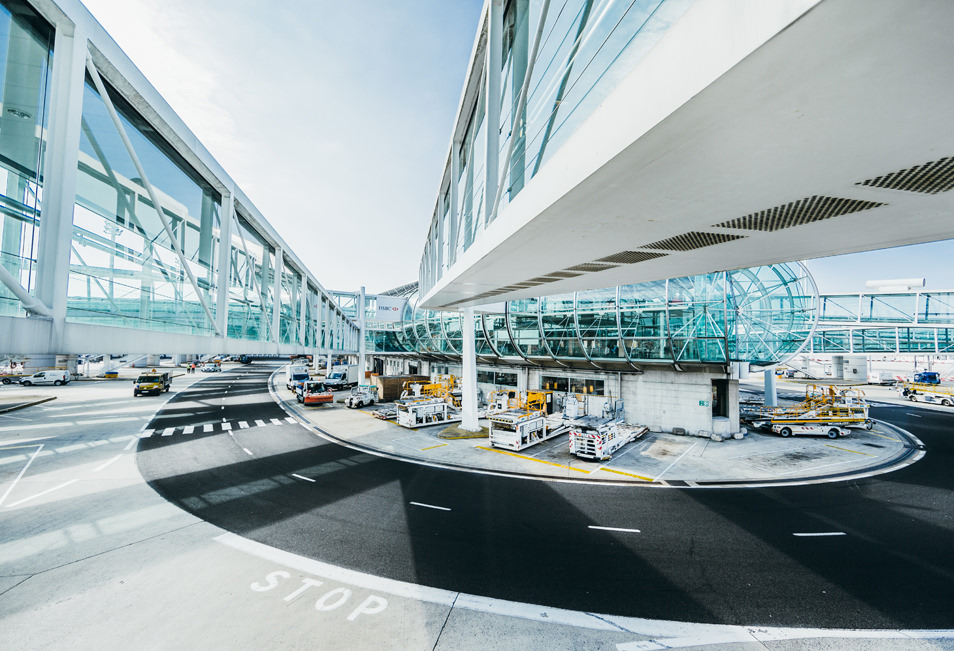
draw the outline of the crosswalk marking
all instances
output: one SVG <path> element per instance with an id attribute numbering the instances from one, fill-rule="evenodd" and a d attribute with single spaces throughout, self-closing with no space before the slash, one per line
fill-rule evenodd
<path id="1" fill-rule="evenodd" d="M 150 437 L 154 433 L 155 429 L 145 429 L 141 434 L 141 438 L 146 438 Z"/>
<path id="2" fill-rule="evenodd" d="M 280 425 L 282 424 L 280 420 L 276 418 L 271 418 L 273 419 L 270 419 L 272 423 L 276 425 Z"/>
<path id="3" fill-rule="evenodd" d="M 227 422 L 223 422 L 221 426 L 223 431 L 229 431 L 233 428 L 232 427 L 231 423 Z"/>
<path id="4" fill-rule="evenodd" d="M 205 425 L 204 426 L 203 431 L 207 433 L 213 431 L 215 425 L 211 424 L 207 424 Z"/>
<path id="5" fill-rule="evenodd" d="M 289 423 L 294 423 L 297 421 L 292 417 L 286 417 L 285 420 Z"/>
<path id="6" fill-rule="evenodd" d="M 258 426 L 264 426 L 265 424 L 263 420 L 255 420 L 255 425 Z"/>
<path id="7" fill-rule="evenodd" d="M 252 427 L 259 427 L 272 424 L 276 425 L 280 425 L 284 424 L 282 419 L 277 418 L 271 418 L 268 423 L 262 419 L 256 419 L 252 425 L 247 421 L 242 421 L 215 423 L 211 423 L 200 425 L 187 425 L 175 427 L 169 427 L 154 429 L 145 429 L 139 435 L 140 438 L 148 438 L 156 434 L 163 437 L 167 437 L 172 436 L 178 432 L 184 435 L 194 434 L 200 427 L 202 432 L 207 433 L 216 432 L 216 424 L 221 425 L 221 431 L 232 433 L 236 429 L 248 429 Z M 292 417 L 287 417 L 283 420 L 288 423 L 297 423 L 296 419 Z"/>
<path id="8" fill-rule="evenodd" d="M 189 426 L 185 426 L 183 429 L 183 434 L 192 434 L 194 431 L 194 426 L 190 425 Z"/>
<path id="9" fill-rule="evenodd" d="M 164 430 L 162 434 L 163 437 L 172 436 L 172 435 L 175 431 L 176 427 L 169 427 Z"/>
<path id="10" fill-rule="evenodd" d="M 238 424 L 241 429 L 245 429 L 249 427 L 248 423 L 245 421 L 239 421 Z"/>

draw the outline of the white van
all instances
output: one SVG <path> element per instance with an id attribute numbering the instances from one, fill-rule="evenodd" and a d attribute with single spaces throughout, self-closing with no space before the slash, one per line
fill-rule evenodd
<path id="1" fill-rule="evenodd" d="M 41 371 L 32 375 L 21 378 L 18 382 L 24 386 L 51 384 L 58 386 L 68 384 L 72 378 L 68 370 L 49 370 L 47 371 Z"/>

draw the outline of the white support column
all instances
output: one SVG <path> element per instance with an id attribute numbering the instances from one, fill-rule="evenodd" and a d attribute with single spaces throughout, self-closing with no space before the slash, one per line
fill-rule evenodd
<path id="1" fill-rule="evenodd" d="M 466 307 L 463 312 L 462 329 L 463 339 L 462 362 L 462 418 L 461 429 L 474 432 L 480 430 L 477 415 L 477 389 L 476 356 L 474 325 L 474 312 L 473 307 Z"/>
<path id="2" fill-rule="evenodd" d="M 275 261 L 273 269 L 273 296 L 272 329 L 273 336 L 275 343 L 280 344 L 281 342 L 280 317 L 282 301 L 281 290 L 281 280 L 284 269 L 283 254 L 282 248 L 276 246 L 275 255 Z"/>
<path id="3" fill-rule="evenodd" d="M 76 190 L 88 34 L 77 25 L 73 30 L 62 28 L 56 29 L 52 64 L 50 110 L 44 170 L 40 227 L 37 255 L 38 265 L 34 295 L 43 304 L 49 307 L 53 317 L 53 339 L 50 350 L 60 349 L 65 326 L 73 218 Z"/>
<path id="4" fill-rule="evenodd" d="M 233 220 L 232 214 L 234 207 L 231 193 L 225 193 L 222 198 L 223 203 L 220 218 L 219 260 L 217 275 L 216 311 L 215 315 L 218 328 L 223 338 L 227 338 L 228 328 L 228 313 L 229 291 L 231 275 L 231 227 Z"/>
<path id="5" fill-rule="evenodd" d="M 503 13 L 503 0 L 491 0 L 489 11 L 489 23 L 486 86 L 486 128 L 487 138 L 485 172 L 485 196 L 496 195 L 499 181 L 499 150 L 500 120 L 501 82 Z M 484 201 L 484 219 L 485 227 L 491 222 L 493 205 L 488 201 Z"/>
<path id="6" fill-rule="evenodd" d="M 777 406 L 777 393 L 775 367 L 769 367 L 763 371 L 764 379 L 764 406 L 769 407 L 773 407 Z"/>

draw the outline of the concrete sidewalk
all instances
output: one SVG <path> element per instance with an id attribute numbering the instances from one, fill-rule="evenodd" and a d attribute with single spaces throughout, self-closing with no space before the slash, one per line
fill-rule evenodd
<path id="1" fill-rule="evenodd" d="M 281 404 L 321 434 L 349 446 L 372 453 L 435 466 L 555 480 L 620 483 L 662 487 L 774 485 L 837 480 L 895 470 L 919 459 L 924 453 L 917 448 L 917 440 L 896 427 L 880 422 L 870 431 L 855 429 L 849 436 L 835 440 L 824 437 L 795 437 L 784 439 L 777 435 L 749 431 L 743 439 L 720 442 L 653 431 L 616 452 L 612 459 L 598 463 L 571 456 L 565 434 L 517 452 L 493 448 L 487 438 L 451 440 L 438 437 L 446 424 L 411 430 L 371 416 L 381 405 L 352 411 L 339 403 L 304 407 L 273 377 L 271 392 Z"/>

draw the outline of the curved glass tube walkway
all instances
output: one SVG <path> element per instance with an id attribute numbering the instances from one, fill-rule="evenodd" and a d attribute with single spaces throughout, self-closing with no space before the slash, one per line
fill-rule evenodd
<path id="1" fill-rule="evenodd" d="M 817 321 L 818 292 L 808 270 L 800 264 L 780 264 L 768 266 L 507 302 L 503 314 L 478 314 L 474 316 L 476 355 L 486 362 L 497 360 L 551 366 L 600 368 L 607 370 L 633 370 L 647 364 L 701 365 L 746 362 L 762 367 L 783 362 L 795 355 L 811 337 Z M 368 330 L 368 353 L 411 353 L 438 359 L 454 359 L 461 355 L 463 314 L 418 308 L 416 293 L 409 300 L 401 322 Z"/>

